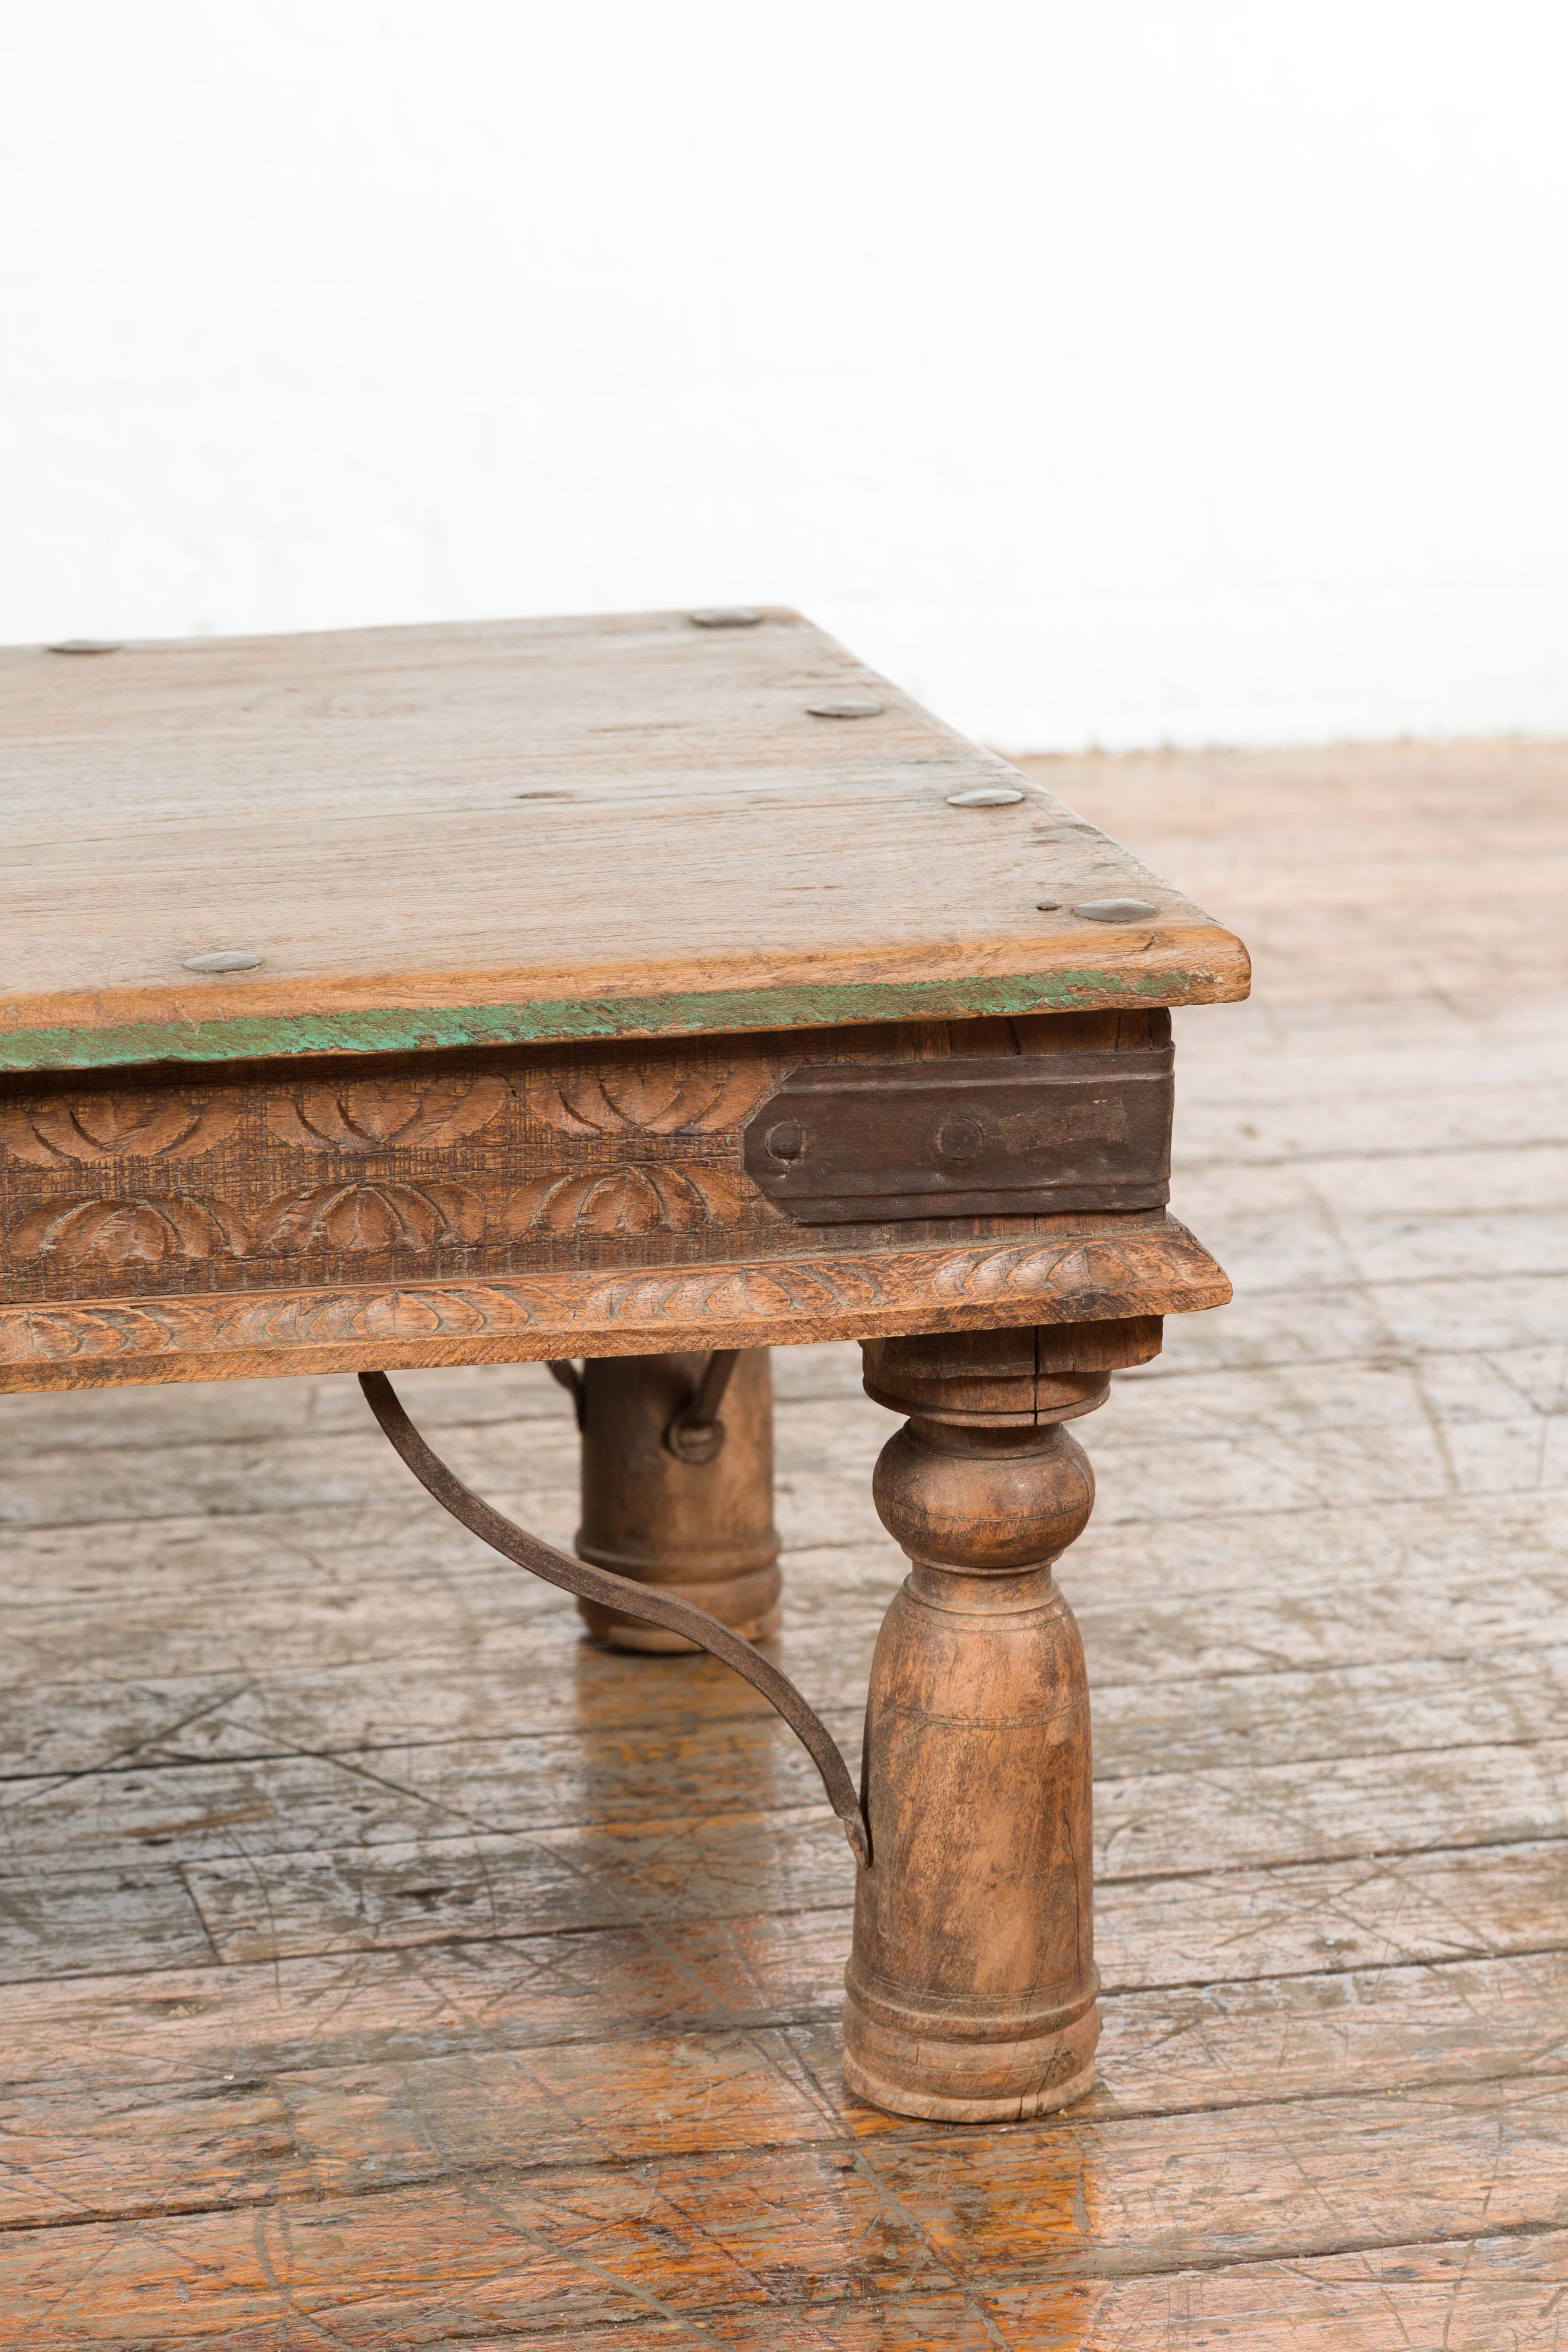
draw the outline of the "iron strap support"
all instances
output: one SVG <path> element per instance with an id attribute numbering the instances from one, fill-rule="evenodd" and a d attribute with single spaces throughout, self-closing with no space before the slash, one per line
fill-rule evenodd
<path id="1" fill-rule="evenodd" d="M 677 1458 L 697 1466 L 713 1460 L 723 1446 L 725 1431 L 718 1413 L 739 1353 L 736 1349 L 711 1351 L 693 1395 L 676 1411 L 664 1433 L 663 1444 Z M 547 1360 L 545 1370 L 572 1396 L 578 1430 L 584 1432 L 586 1419 L 586 1383 L 574 1360 Z"/>
<path id="2" fill-rule="evenodd" d="M 703 1609 L 671 1594 L 569 1557 L 520 1528 L 468 1489 L 429 1447 L 406 1415 L 385 1373 L 376 1371 L 359 1374 L 361 1388 L 384 1434 L 413 1474 L 437 1502 L 486 1544 L 521 1568 L 603 1608 L 616 1610 L 680 1634 L 731 1668 L 764 1697 L 801 1740 L 819 1771 L 826 1794 L 859 1864 L 868 1867 L 871 1859 L 867 1822 L 843 1756 L 829 1732 L 794 1684 L 752 1645 Z"/>
<path id="3" fill-rule="evenodd" d="M 663 1444 L 677 1458 L 692 1465 L 700 1465 L 715 1459 L 724 1444 L 725 1430 L 718 1412 L 738 1357 L 738 1349 L 711 1351 L 692 1398 L 676 1412 L 664 1433 Z"/>

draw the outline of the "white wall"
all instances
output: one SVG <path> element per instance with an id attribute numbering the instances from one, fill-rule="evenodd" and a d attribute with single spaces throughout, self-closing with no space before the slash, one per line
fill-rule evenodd
<path id="1" fill-rule="evenodd" d="M 0 28 L 0 638 L 269 629 L 440 616 L 770 599 L 797 603 L 970 729 L 1013 748 L 1567 729 L 1568 336 L 1563 89 L 1568 20 L 1553 0 L 5 0 Z"/>

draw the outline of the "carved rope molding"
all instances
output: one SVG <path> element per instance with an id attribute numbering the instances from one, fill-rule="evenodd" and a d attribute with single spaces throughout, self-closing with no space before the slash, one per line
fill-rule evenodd
<path id="1" fill-rule="evenodd" d="M 296 1369 L 352 1369 L 356 1349 L 384 1351 L 385 1360 L 467 1361 L 667 1347 L 756 1344 L 759 1329 L 785 1340 L 1192 1311 L 1226 1303 L 1231 1287 L 1211 1257 L 1181 1225 L 1167 1218 L 1161 1229 L 1138 1235 L 918 1249 L 605 1276 L 584 1273 L 275 1293 L 0 1307 L 0 1367 L 10 1367 L 9 1386 L 27 1386 L 27 1367 L 82 1363 L 85 1373 L 183 1355 L 221 1372 L 223 1356 L 289 1355 Z"/>

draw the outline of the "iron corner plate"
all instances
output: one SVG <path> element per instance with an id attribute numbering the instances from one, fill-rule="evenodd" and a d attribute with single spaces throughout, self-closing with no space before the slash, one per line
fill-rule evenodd
<path id="1" fill-rule="evenodd" d="M 952 1216 L 1132 1210 L 1163 1206 L 1168 1200 L 1173 1090 L 1173 1048 L 1165 1045 L 1108 1052 L 1073 1052 L 869 1064 L 802 1064 L 752 1114 L 742 1132 L 742 1165 L 761 1191 L 797 1222 L 811 1225 Z"/>

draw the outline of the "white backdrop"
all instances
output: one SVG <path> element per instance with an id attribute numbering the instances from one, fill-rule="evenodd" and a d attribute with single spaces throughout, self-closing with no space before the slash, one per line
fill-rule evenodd
<path id="1" fill-rule="evenodd" d="M 0 637 L 178 633 L 760 599 L 796 603 L 969 729 L 1013 749 L 1568 729 L 1563 623 L 1568 517 L 1566 16 L 1555 0 L 5 0 L 0 9 Z"/>

